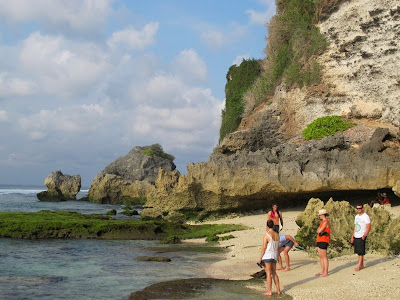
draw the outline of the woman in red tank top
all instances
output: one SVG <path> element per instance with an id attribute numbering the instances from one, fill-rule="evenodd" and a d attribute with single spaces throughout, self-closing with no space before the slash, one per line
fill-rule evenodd
<path id="1" fill-rule="evenodd" d="M 326 218 L 328 214 L 326 210 L 325 209 L 321 209 L 318 214 L 320 219 L 321 219 L 321 222 L 317 230 L 317 240 L 318 254 L 320 258 L 321 270 L 321 272 L 317 274 L 317 276 L 326 277 L 328 276 L 329 260 L 328 262 L 327 254 L 327 250 L 330 240 L 330 235 L 331 231 L 330 224 L 327 218 Z"/>

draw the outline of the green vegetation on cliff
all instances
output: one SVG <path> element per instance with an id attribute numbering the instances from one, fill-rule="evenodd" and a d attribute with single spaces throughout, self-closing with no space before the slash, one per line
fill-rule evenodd
<path id="1" fill-rule="evenodd" d="M 13 238 L 41 239 L 50 238 L 86 238 L 109 239 L 162 239 L 171 236 L 176 236 L 182 239 L 200 238 L 232 231 L 246 229 L 244 226 L 228 224 L 214 225 L 207 224 L 201 225 L 188 225 L 177 222 L 170 222 L 162 220 L 117 220 L 107 216 L 97 215 L 88 215 L 67 211 L 42 211 L 34 213 L 18 212 L 0 212 L 0 237 Z"/>
<path id="2" fill-rule="evenodd" d="M 243 60 L 239 66 L 235 65 L 232 65 L 226 75 L 227 83 L 225 87 L 225 95 L 226 99 L 225 108 L 222 112 L 222 118 L 219 142 L 228 134 L 235 131 L 238 127 L 241 121 L 244 107 L 242 97 L 244 93 L 254 82 L 261 72 L 261 67 L 258 60 L 250 59 L 252 60 Z"/>
<path id="3" fill-rule="evenodd" d="M 262 63 L 264 71 L 244 96 L 245 104 L 244 116 L 250 115 L 257 106 L 266 101 L 272 95 L 277 84 L 283 80 L 289 86 L 294 84 L 301 87 L 305 85 L 308 86 L 320 83 L 320 68 L 315 58 L 323 52 L 327 46 L 327 41 L 315 25 L 325 3 L 320 0 L 276 0 L 277 12 L 268 25 L 268 31 L 266 53 L 266 57 Z"/>
<path id="4" fill-rule="evenodd" d="M 172 161 L 176 158 L 172 155 L 164 152 L 164 151 L 161 145 L 157 143 L 150 146 L 146 149 L 142 151 L 142 153 L 148 156 L 157 156 L 169 159 L 170 160 Z"/>
<path id="5" fill-rule="evenodd" d="M 343 120 L 340 116 L 325 116 L 315 120 L 311 123 L 303 130 L 302 134 L 305 140 L 308 140 L 320 138 L 331 135 L 335 134 L 337 132 L 343 131 L 357 124 L 350 121 Z"/>

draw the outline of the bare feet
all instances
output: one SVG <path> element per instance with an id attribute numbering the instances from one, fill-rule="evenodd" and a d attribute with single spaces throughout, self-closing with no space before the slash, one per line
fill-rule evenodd
<path id="1" fill-rule="evenodd" d="M 355 271 L 361 271 L 359 270 L 364 269 L 364 266 L 359 266 L 355 268 Z"/>
<path id="2" fill-rule="evenodd" d="M 283 268 L 281 267 L 279 268 L 275 269 L 277 270 L 283 270 Z"/>
<path id="3" fill-rule="evenodd" d="M 281 295 L 281 291 L 279 289 L 277 292 L 278 295 Z"/>
<path id="4" fill-rule="evenodd" d="M 318 277 L 322 275 L 321 273 L 314 274 L 316 275 L 314 276 Z"/>
<path id="5" fill-rule="evenodd" d="M 262 295 L 267 296 L 272 296 L 272 292 L 266 292 L 262 293 Z"/>
<path id="6" fill-rule="evenodd" d="M 290 268 L 285 268 L 283 271 L 285 272 L 290 271 Z"/>
<path id="7" fill-rule="evenodd" d="M 328 277 L 328 274 L 321 274 L 320 277 Z"/>

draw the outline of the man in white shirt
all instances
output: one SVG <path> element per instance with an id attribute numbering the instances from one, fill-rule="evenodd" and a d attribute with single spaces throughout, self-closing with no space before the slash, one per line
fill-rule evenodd
<path id="1" fill-rule="evenodd" d="M 369 216 L 365 212 L 364 214 L 364 209 L 362 204 L 358 204 L 356 207 L 358 213 L 355 217 L 355 227 L 351 238 L 351 242 L 353 245 L 355 254 L 358 254 L 359 259 L 358 260 L 358 265 L 355 269 L 355 271 L 359 271 L 364 268 L 364 264 L 365 246 L 366 239 L 371 229 L 371 224 Z"/>

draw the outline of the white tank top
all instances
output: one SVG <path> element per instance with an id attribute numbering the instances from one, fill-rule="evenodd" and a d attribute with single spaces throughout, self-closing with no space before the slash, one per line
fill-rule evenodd
<path id="1" fill-rule="evenodd" d="M 267 233 L 266 234 L 269 238 L 269 242 L 268 242 L 266 250 L 262 258 L 262 260 L 268 259 L 272 259 L 277 260 L 278 255 L 279 241 L 274 241 L 271 236 Z"/>

